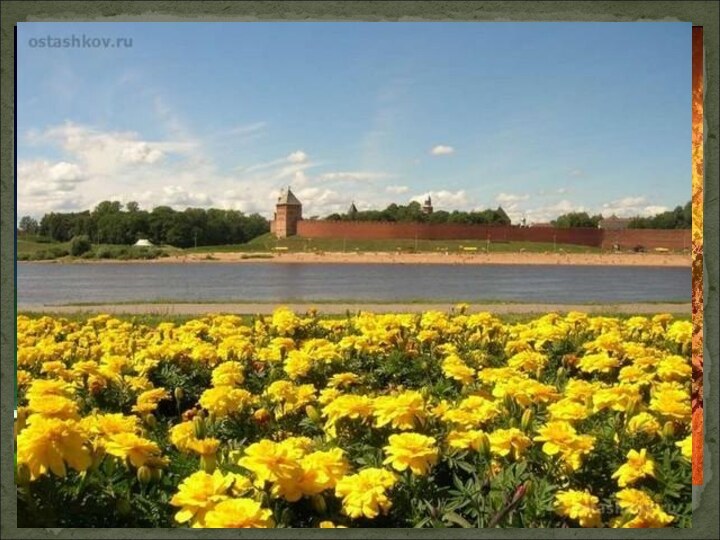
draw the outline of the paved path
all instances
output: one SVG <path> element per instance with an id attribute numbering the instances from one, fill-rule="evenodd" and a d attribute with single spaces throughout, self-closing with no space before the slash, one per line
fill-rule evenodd
<path id="1" fill-rule="evenodd" d="M 291 303 L 287 304 L 259 303 L 226 304 L 218 303 L 166 303 L 164 304 L 110 304 L 87 306 L 57 306 L 45 305 L 41 306 L 19 305 L 18 312 L 40 312 L 64 314 L 73 313 L 143 314 L 156 315 L 202 315 L 210 313 L 247 314 L 269 314 L 279 305 L 284 305 L 296 312 L 304 312 L 312 308 L 321 313 L 333 314 L 358 311 L 387 312 L 422 312 L 434 310 L 449 311 L 456 303 L 415 303 L 375 304 L 371 303 L 355 304 L 342 303 L 334 304 Z M 569 304 L 470 304 L 469 312 L 488 312 L 500 314 L 515 314 L 579 311 L 593 313 L 653 314 L 666 313 L 685 315 L 691 315 L 691 304 L 663 303 L 573 305 Z"/>

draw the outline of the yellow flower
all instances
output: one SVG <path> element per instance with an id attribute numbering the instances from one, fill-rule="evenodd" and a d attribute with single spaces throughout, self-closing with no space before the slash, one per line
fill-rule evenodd
<path id="1" fill-rule="evenodd" d="M 184 479 L 178 487 L 178 492 L 170 499 L 170 504 L 181 508 L 175 515 L 175 520 L 181 524 L 190 521 L 193 525 L 198 524 L 202 526 L 206 513 L 218 503 L 228 499 L 227 493 L 235 479 L 225 477 L 217 470 L 211 475 L 203 471 L 196 472 Z"/>
<path id="2" fill-rule="evenodd" d="M 195 439 L 189 440 L 186 447 L 201 456 L 210 456 L 215 455 L 220 445 L 220 440 L 213 438 L 206 438 L 201 440 Z"/>
<path id="3" fill-rule="evenodd" d="M 659 423 L 655 417 L 651 414 L 646 412 L 641 412 L 632 417 L 628 421 L 627 428 L 628 432 L 633 434 L 642 433 L 650 435 L 655 435 L 660 432 L 661 428 Z"/>
<path id="4" fill-rule="evenodd" d="M 489 434 L 492 453 L 503 457 L 510 455 L 514 459 L 518 459 L 531 444 L 531 440 L 517 428 L 511 428 L 509 429 L 499 429 Z"/>
<path id="5" fill-rule="evenodd" d="M 321 521 L 318 526 L 320 528 L 347 528 L 346 526 L 340 525 L 336 525 L 331 521 L 326 521 Z"/>
<path id="6" fill-rule="evenodd" d="M 343 373 L 339 373 L 332 376 L 327 383 L 327 387 L 333 388 L 338 387 L 344 387 L 356 383 L 360 381 L 360 376 L 350 372 L 345 372 Z"/>
<path id="7" fill-rule="evenodd" d="M 586 419 L 589 414 L 588 407 L 583 403 L 581 403 L 570 398 L 566 398 L 552 404 L 547 407 L 548 412 L 553 420 L 572 421 L 578 421 Z"/>
<path id="8" fill-rule="evenodd" d="M 541 353 L 533 351 L 522 351 L 512 356 L 508 361 L 508 366 L 514 369 L 530 373 L 534 373 L 538 370 L 544 368 L 548 361 L 547 356 Z"/>
<path id="9" fill-rule="evenodd" d="M 551 456 L 560 454 L 566 465 L 570 467 L 573 471 L 579 469 L 582 464 L 582 457 L 587 454 L 593 449 L 595 440 L 591 435 L 579 435 L 571 424 L 565 421 L 551 421 L 544 426 L 538 429 L 539 436 L 535 436 L 534 440 L 540 442 L 544 442 L 543 448 L 543 452 Z"/>
<path id="10" fill-rule="evenodd" d="M 138 468 L 144 465 L 147 461 L 160 455 L 160 449 L 156 443 L 132 433 L 118 433 L 110 436 L 105 448 L 107 453 L 116 457 L 129 460 L 132 465 Z"/>
<path id="11" fill-rule="evenodd" d="M 244 381 L 244 373 L 243 366 L 240 362 L 234 361 L 226 361 L 212 370 L 212 386 L 228 386 L 233 387 L 242 384 Z"/>
<path id="12" fill-rule="evenodd" d="M 337 483 L 347 472 L 349 468 L 349 463 L 345 460 L 343 450 L 338 447 L 328 451 L 320 451 L 314 452 L 303 457 L 300 462 L 303 474 L 298 486 L 304 495 L 312 495 L 320 493 L 327 489 L 333 489 Z"/>
<path id="13" fill-rule="evenodd" d="M 408 391 L 395 396 L 381 396 L 374 399 L 373 406 L 373 413 L 376 418 L 376 425 L 380 428 L 390 423 L 393 428 L 404 430 L 413 429 L 418 421 L 422 422 L 425 418 L 425 404 L 422 395 L 416 391 Z"/>
<path id="14" fill-rule="evenodd" d="M 17 436 L 17 462 L 27 465 L 32 481 L 50 471 L 57 476 L 65 477 L 66 471 L 66 464 L 77 471 L 84 471 L 91 465 L 90 451 L 84 445 L 86 441 L 84 433 L 79 423 L 72 420 L 62 420 L 54 418 L 32 417 L 32 422 Z"/>
<path id="15" fill-rule="evenodd" d="M 475 375 L 475 370 L 469 367 L 461 360 L 459 356 L 452 354 L 445 359 L 442 364 L 443 373 L 446 377 L 451 378 L 464 384 L 470 384 L 474 381 Z"/>
<path id="16" fill-rule="evenodd" d="M 55 418 L 63 420 L 79 420 L 78 409 L 78 405 L 75 401 L 59 395 L 47 395 L 45 396 L 34 396 L 29 399 L 28 408 L 31 412 L 41 416 Z"/>
<path id="17" fill-rule="evenodd" d="M 269 440 L 264 439 L 251 445 L 245 450 L 245 457 L 238 459 L 238 464 L 254 473 L 256 486 L 263 487 L 266 482 L 276 482 L 280 479 L 290 479 L 294 481 L 299 480 L 302 472 L 298 459 L 289 446 L 284 446 Z"/>
<path id="18" fill-rule="evenodd" d="M 185 421 L 187 422 L 182 422 L 174 426 L 169 430 L 170 441 L 180 452 L 186 452 L 190 449 L 189 445 L 191 442 L 196 440 L 194 421 Z"/>
<path id="19" fill-rule="evenodd" d="M 555 498 L 555 507 L 558 514 L 565 516 L 577 521 L 582 528 L 601 527 L 601 515 L 598 507 L 599 499 L 586 491 L 568 490 L 557 492 Z"/>
<path id="20" fill-rule="evenodd" d="M 246 390 L 227 386 L 217 386 L 217 387 L 206 389 L 202 394 L 199 400 L 200 405 L 208 411 L 215 414 L 218 418 L 223 417 L 240 412 L 252 401 L 252 394 Z"/>
<path id="21" fill-rule="evenodd" d="M 646 476 L 654 476 L 654 461 L 648 457 L 646 449 L 641 449 L 639 453 L 635 450 L 630 450 L 627 456 L 628 461 L 619 468 L 612 476 L 612 478 L 617 478 L 619 487 L 624 487 L 635 482 L 640 479 Z"/>
<path id="22" fill-rule="evenodd" d="M 650 409 L 662 416 L 667 418 L 681 420 L 688 420 L 692 415 L 691 407 L 690 392 L 684 390 L 676 384 L 670 383 L 658 384 L 653 390 L 650 405 Z"/>
<path id="23" fill-rule="evenodd" d="M 620 360 L 610 356 L 605 352 L 587 355 L 580 359 L 577 366 L 583 371 L 589 373 L 599 372 L 602 373 L 608 373 L 620 365 Z"/>
<path id="24" fill-rule="evenodd" d="M 686 460 L 691 461 L 692 459 L 692 434 L 691 434 L 681 441 L 675 443 L 681 450 L 681 454 Z"/>
<path id="25" fill-rule="evenodd" d="M 425 475 L 433 465 L 437 462 L 438 456 L 438 450 L 435 446 L 436 440 L 432 437 L 425 436 L 417 433 L 402 433 L 389 436 L 389 445 L 383 448 L 387 456 L 383 463 L 389 464 L 395 469 L 401 472 L 409 468 L 413 474 L 420 475 Z"/>
<path id="26" fill-rule="evenodd" d="M 274 527 L 274 522 L 272 518 L 272 511 L 261 507 L 260 503 L 252 499 L 244 498 L 223 500 L 217 504 L 205 514 L 204 525 L 205 528 L 270 528 Z"/>
<path id="27" fill-rule="evenodd" d="M 351 518 L 365 517 L 371 519 L 377 517 L 381 512 L 385 513 L 392 507 L 392 502 L 388 496 L 387 491 L 393 487 L 397 481 L 395 475 L 387 470 L 375 468 L 367 468 L 354 475 L 344 477 L 338 481 L 335 491 L 336 495 L 342 499 L 344 512 Z"/>
<path id="28" fill-rule="evenodd" d="M 355 419 L 365 419 L 371 416 L 373 412 L 373 399 L 367 396 L 345 394 L 339 396 L 324 406 L 322 413 L 328 418 L 325 427 L 329 434 L 334 434 L 334 427 L 339 420 L 344 418 Z"/>
<path id="29" fill-rule="evenodd" d="M 156 389 L 151 389 L 144 392 L 139 395 L 135 406 L 133 406 L 133 411 L 143 415 L 155 411 L 160 401 L 170 398 L 170 394 L 165 388 L 158 388 Z"/>
<path id="30" fill-rule="evenodd" d="M 467 431 L 452 431 L 448 434 L 447 439 L 448 446 L 451 448 L 456 448 L 462 450 L 470 450 L 481 451 L 484 445 L 490 446 L 489 439 L 486 433 L 481 430 L 469 430 Z"/>
<path id="31" fill-rule="evenodd" d="M 620 518 L 613 525 L 613 527 L 632 528 L 660 528 L 665 527 L 675 520 L 673 517 L 664 512 L 662 508 L 645 492 L 631 488 L 627 488 L 620 491 L 616 494 L 619 506 L 634 518 L 627 520 Z"/>

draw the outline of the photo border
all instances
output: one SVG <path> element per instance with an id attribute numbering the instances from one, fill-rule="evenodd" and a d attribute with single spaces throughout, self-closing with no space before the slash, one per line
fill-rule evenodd
<path id="1" fill-rule="evenodd" d="M 703 229 L 701 238 L 706 239 L 702 263 L 705 332 L 703 341 L 704 377 L 704 486 L 693 486 L 693 529 L 673 529 L 673 536 L 680 538 L 712 538 L 718 536 L 718 364 L 718 213 L 718 33 L 719 5 L 715 2 L 581 2 L 574 1 L 506 2 L 260 2 L 198 1 L 36 2 L 9 0 L 1 3 L 0 50 L 0 108 L 2 115 L 0 126 L 0 247 L 0 357 L 0 483 L 0 538 L 288 538 L 327 538 L 329 534 L 318 529 L 258 530 L 235 531 L 171 529 L 18 529 L 16 525 L 17 504 L 12 460 L 3 458 L 12 454 L 12 430 L 11 411 L 14 407 L 14 365 L 7 360 L 16 355 L 15 226 L 15 197 L 13 136 L 16 131 L 14 106 L 16 89 L 13 68 L 15 60 L 15 23 L 38 21 L 209 21 L 459 21 L 528 21 L 687 22 L 703 27 L 705 66 L 704 79 L 703 138 L 714 143 L 704 147 Z M 513 538 L 526 536 L 523 529 L 476 529 L 426 530 L 400 529 L 396 532 L 347 529 L 332 533 L 338 538 Z M 594 529 L 534 530 L 533 538 L 616 538 L 620 537 L 659 538 L 668 536 L 664 530 L 644 530 L 630 531 Z"/>

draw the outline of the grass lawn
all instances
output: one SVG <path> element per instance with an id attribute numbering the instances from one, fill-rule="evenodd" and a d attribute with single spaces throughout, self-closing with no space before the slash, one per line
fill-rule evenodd
<path id="1" fill-rule="evenodd" d="M 476 248 L 478 252 L 488 249 L 492 252 L 549 252 L 562 250 L 569 253 L 599 253 L 601 248 L 564 244 L 521 242 L 487 242 L 483 240 L 424 240 L 404 239 L 383 239 L 371 240 L 332 238 L 320 238 L 316 239 L 296 237 L 277 239 L 270 232 L 252 240 L 246 244 L 219 246 L 205 246 L 184 250 L 189 253 L 226 252 L 268 252 L 277 247 L 287 248 L 288 252 L 318 251 L 327 252 L 393 252 L 397 251 L 438 252 L 461 252 L 463 248 Z"/>

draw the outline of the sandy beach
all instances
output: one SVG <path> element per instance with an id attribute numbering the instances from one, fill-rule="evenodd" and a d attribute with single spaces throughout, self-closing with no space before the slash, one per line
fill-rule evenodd
<path id="1" fill-rule="evenodd" d="M 240 263 L 313 263 L 342 264 L 353 263 L 374 264 L 454 264 L 505 265 L 509 264 L 526 265 L 654 266 L 675 267 L 691 267 L 690 254 L 672 253 L 534 253 L 527 252 L 499 253 L 404 253 L 382 252 L 325 252 L 265 253 L 221 252 L 202 253 L 185 254 L 150 260 L 131 261 L 78 259 L 71 261 L 48 261 L 48 263 L 77 264 L 138 263 L 190 263 L 197 262 Z"/>

